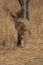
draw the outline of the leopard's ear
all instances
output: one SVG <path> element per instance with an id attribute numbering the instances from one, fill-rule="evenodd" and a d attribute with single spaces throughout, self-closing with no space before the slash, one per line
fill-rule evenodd
<path id="1" fill-rule="evenodd" d="M 14 16 L 11 12 L 10 14 L 15 21 L 16 17 L 17 16 Z"/>

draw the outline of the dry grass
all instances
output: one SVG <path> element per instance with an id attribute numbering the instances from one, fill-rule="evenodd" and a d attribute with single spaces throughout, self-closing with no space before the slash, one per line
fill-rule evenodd
<path id="1" fill-rule="evenodd" d="M 30 12 L 30 20 L 29 21 L 22 19 L 19 20 L 23 22 L 24 22 L 26 26 L 28 33 L 26 36 L 29 36 L 26 38 L 28 43 L 25 44 L 27 45 L 23 48 L 18 48 L 18 47 L 13 51 L 5 53 L 7 54 L 3 54 L 1 55 L 0 53 L 0 64 L 4 65 L 2 64 L 7 65 L 43 65 L 43 0 L 30 0 L 29 10 Z M 5 44 L 7 39 L 7 43 L 8 45 L 10 40 L 11 45 L 12 47 L 12 44 L 17 37 L 16 38 L 17 34 L 15 33 L 18 33 L 14 31 L 16 31 L 15 28 L 13 21 L 10 15 L 5 13 L 4 9 L 3 11 L 3 6 L 5 6 L 6 1 L 8 5 L 5 7 L 8 7 L 13 14 L 15 15 L 15 14 L 20 8 L 19 6 L 18 8 L 19 4 L 18 3 L 18 7 L 16 1 L 17 0 L 6 0 L 8 1 L 4 0 L 5 2 L 4 4 L 3 0 L 0 0 L 0 45 L 4 45 L 4 42 Z M 2 48 L 5 50 L 4 48 L 6 47 L 0 46 L 1 50 Z M 14 4 L 15 1 L 16 4 Z M 2 53 L 4 52 L 0 51 Z"/>

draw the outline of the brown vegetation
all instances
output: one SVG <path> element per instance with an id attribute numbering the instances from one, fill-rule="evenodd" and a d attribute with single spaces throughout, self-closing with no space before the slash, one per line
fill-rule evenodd
<path id="1" fill-rule="evenodd" d="M 21 18 L 17 21 L 20 21 L 24 23 L 26 27 L 26 33 L 24 38 L 25 42 L 25 47 L 23 48 L 16 47 L 14 51 L 14 47 L 17 43 L 18 38 L 17 31 L 15 28 L 15 25 L 13 19 L 9 13 L 10 12 L 6 11 L 6 8 L 8 8 L 11 13 L 15 16 L 16 15 L 16 11 L 17 13 L 20 9 L 20 6 L 18 2 L 18 0 L 0 0 L 0 64 L 4 65 L 2 64 L 7 65 L 43 65 L 43 0 L 30 0 L 29 7 L 30 18 L 29 21 Z M 11 50 L 13 51 L 9 51 L 10 50 Z M 13 50 L 12 49 L 13 47 Z"/>

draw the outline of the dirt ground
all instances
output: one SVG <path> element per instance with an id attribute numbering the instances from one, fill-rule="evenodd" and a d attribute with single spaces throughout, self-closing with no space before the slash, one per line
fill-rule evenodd
<path id="1" fill-rule="evenodd" d="M 6 53 L 5 54 L 0 54 L 0 65 L 43 65 L 43 0 L 30 0 L 30 3 L 29 3 L 29 13 L 30 13 L 30 16 L 29 17 L 30 17 L 30 20 L 28 21 L 27 20 L 22 20 L 22 19 L 19 20 L 24 21 L 27 27 L 28 32 L 32 32 L 29 34 L 29 37 L 28 37 L 28 43 L 26 43 L 26 46 L 23 48 L 16 47 L 15 50 L 9 51 L 8 52 L 6 51 Z M 14 2 L 16 2 L 16 0 L 14 1 L 14 0 L 10 0 L 8 2 L 6 0 L 4 0 L 6 2 L 8 3 L 8 6 L 7 7 L 9 7 L 10 10 L 15 15 L 16 12 L 20 9 L 20 7 L 18 3 L 18 6 L 17 6 L 17 2 L 16 5 L 14 5 Z M 3 5 L 3 4 L 6 4 L 3 2 L 3 0 L 0 0 L 1 6 L 0 7 L 2 7 L 2 4 L 4 7 L 5 5 Z M 19 6 L 19 8 L 18 7 Z M 1 2 L 2 1 L 2 2 Z M 15 6 L 16 6 L 16 7 Z M 0 13 L 1 14 L 1 13 Z M 1 17 L 1 16 L 0 16 Z M 27 35 L 28 36 L 28 35 Z M 1 51 L 0 51 L 1 52 Z M 2 52 L 3 52 L 3 51 Z"/>

